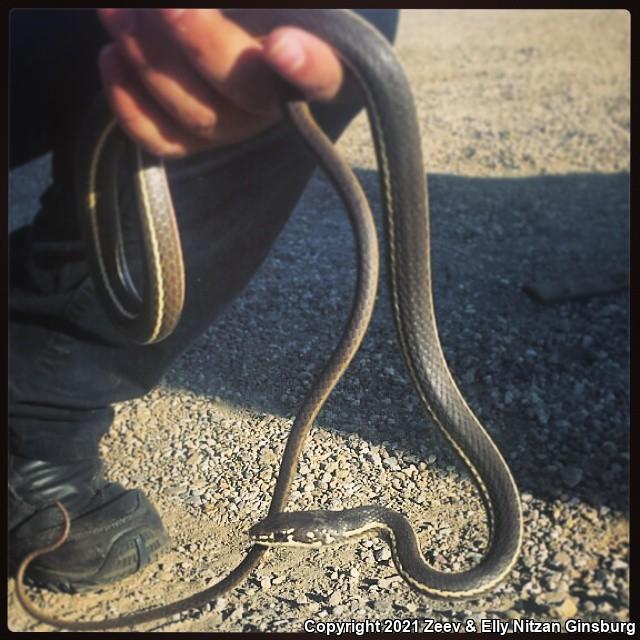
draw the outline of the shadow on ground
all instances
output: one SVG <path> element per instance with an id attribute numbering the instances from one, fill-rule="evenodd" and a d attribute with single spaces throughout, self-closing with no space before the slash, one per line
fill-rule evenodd
<path id="1" fill-rule="evenodd" d="M 522 286 L 533 281 L 558 281 L 574 275 L 628 271 L 629 175 L 577 174 L 497 179 L 429 175 L 436 309 L 445 354 L 465 397 L 493 435 L 511 465 L 521 490 L 541 498 L 578 499 L 597 506 L 603 505 L 628 512 L 629 358 L 627 292 L 543 307 L 523 294 Z M 165 383 L 260 412 L 291 416 L 299 405 L 315 374 L 335 344 L 348 309 L 355 279 L 353 249 L 349 226 L 327 183 L 315 177 L 297 211 L 254 281 L 215 327 L 175 364 Z M 358 434 L 374 443 L 389 442 L 408 451 L 425 445 L 439 451 L 438 462 L 453 463 L 454 458 L 421 411 L 406 375 L 395 338 L 384 274 L 375 317 L 359 355 L 321 413 L 318 424 Z M 358 173 L 376 209 L 380 212 L 374 171 Z"/>
<path id="2" fill-rule="evenodd" d="M 522 286 L 535 280 L 553 281 L 577 274 L 627 271 L 629 255 L 629 175 L 619 174 L 577 174 L 496 179 L 430 175 L 434 283 L 438 323 L 446 356 L 465 397 L 493 435 L 511 465 L 521 490 L 542 498 L 578 499 L 628 512 L 629 356 L 627 292 L 545 307 L 534 302 L 522 292 Z M 335 344 L 348 309 L 355 280 L 353 246 L 348 223 L 330 186 L 317 175 L 258 276 L 220 321 L 181 358 L 166 376 L 165 383 L 260 412 L 289 415 L 298 407 L 315 374 Z M 359 355 L 319 416 L 321 426 L 358 434 L 374 443 L 387 442 L 406 450 L 439 450 L 438 462 L 454 463 L 453 455 L 424 416 L 406 376 L 393 330 L 384 273 L 375 317 Z M 34 196 L 45 183 L 47 158 L 11 178 L 10 229 L 25 223 L 36 204 Z M 375 171 L 358 172 L 376 211 L 380 212 Z"/>

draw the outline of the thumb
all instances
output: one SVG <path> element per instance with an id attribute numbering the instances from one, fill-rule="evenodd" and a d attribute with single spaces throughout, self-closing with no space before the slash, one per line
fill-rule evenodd
<path id="1" fill-rule="evenodd" d="M 337 55 L 332 48 L 319 38 L 298 28 L 282 27 L 274 30 L 263 40 L 263 49 L 266 62 L 281 76 L 300 90 L 309 100 L 330 101 L 337 96 L 343 84 L 344 74 L 342 65 Z"/>

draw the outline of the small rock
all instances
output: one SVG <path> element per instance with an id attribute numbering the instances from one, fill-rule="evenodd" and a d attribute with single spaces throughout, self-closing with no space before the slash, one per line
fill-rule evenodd
<path id="1" fill-rule="evenodd" d="M 137 414 L 138 420 L 143 421 L 145 421 L 149 419 L 152 415 L 152 414 L 148 407 L 144 406 L 139 406 L 137 409 Z"/>
<path id="2" fill-rule="evenodd" d="M 588 347 L 592 345 L 593 343 L 593 337 L 588 335 L 586 335 L 582 337 L 581 344 L 583 347 Z"/>
<path id="3" fill-rule="evenodd" d="M 583 477 L 583 470 L 577 467 L 570 466 L 564 468 L 561 472 L 562 480 L 568 487 L 573 488 L 577 486 L 581 482 Z"/>
<path id="4" fill-rule="evenodd" d="M 386 561 L 392 558 L 391 553 L 388 547 L 386 547 L 386 546 L 381 549 L 374 552 L 375 559 L 378 561 Z"/>
<path id="5" fill-rule="evenodd" d="M 609 572 L 604 569 L 598 569 L 594 572 L 594 576 L 595 580 L 601 583 L 605 582 L 609 576 Z"/>
<path id="6" fill-rule="evenodd" d="M 261 451 L 259 460 L 261 464 L 271 465 L 277 461 L 277 457 L 275 453 L 270 449 L 266 448 Z"/>
<path id="7" fill-rule="evenodd" d="M 397 459 L 394 457 L 389 457 L 383 460 L 383 465 L 391 470 L 399 470 L 400 468 Z"/>
<path id="8" fill-rule="evenodd" d="M 403 579 L 399 576 L 392 576 L 388 578 L 382 578 L 378 580 L 378 586 L 382 589 L 387 589 L 394 583 Z"/>
<path id="9" fill-rule="evenodd" d="M 379 614 L 384 614 L 388 612 L 390 608 L 390 604 L 383 600 L 376 600 L 368 604 L 373 610 Z"/>
<path id="10" fill-rule="evenodd" d="M 229 620 L 233 621 L 241 619 L 244 614 L 244 609 L 243 605 L 239 605 L 239 606 L 233 609 L 229 615 Z"/>
<path id="11" fill-rule="evenodd" d="M 570 556 L 565 551 L 560 551 L 554 555 L 552 561 L 555 566 L 563 568 L 566 568 L 572 565 L 572 560 Z"/>
<path id="12" fill-rule="evenodd" d="M 260 580 L 260 586 L 263 591 L 264 591 L 268 590 L 271 586 L 271 579 L 267 577 Z"/>
<path id="13" fill-rule="evenodd" d="M 187 465 L 192 466 L 198 466 L 200 465 L 202 461 L 202 457 L 201 453 L 197 452 L 187 458 L 186 463 Z"/>
<path id="14" fill-rule="evenodd" d="M 550 609 L 550 613 L 554 616 L 561 619 L 565 619 L 572 618 L 576 615 L 578 610 L 576 602 L 573 598 L 566 598 L 561 604 L 557 606 Z"/>
<path id="15" fill-rule="evenodd" d="M 545 592 L 538 595 L 535 600 L 537 604 L 542 605 L 563 603 L 565 600 L 567 595 L 566 592 L 560 591 L 553 591 L 551 592 Z"/>

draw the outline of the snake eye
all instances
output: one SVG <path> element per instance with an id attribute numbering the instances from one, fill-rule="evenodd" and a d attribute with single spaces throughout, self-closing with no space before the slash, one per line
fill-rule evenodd
<path id="1" fill-rule="evenodd" d="M 290 542 L 292 539 L 292 533 L 296 530 L 292 528 L 282 529 L 274 531 L 271 538 L 274 542 L 279 543 Z"/>

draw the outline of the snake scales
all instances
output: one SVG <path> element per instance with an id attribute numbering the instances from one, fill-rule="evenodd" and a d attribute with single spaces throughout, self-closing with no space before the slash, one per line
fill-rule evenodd
<path id="1" fill-rule="evenodd" d="M 255 542 L 241 563 L 218 584 L 174 603 L 98 622 L 59 620 L 36 607 L 29 599 L 23 585 L 24 572 L 33 558 L 56 549 L 67 538 L 70 523 L 65 508 L 58 503 L 66 527 L 57 543 L 34 551 L 22 562 L 17 579 L 17 595 L 24 608 L 36 618 L 54 626 L 77 630 L 101 630 L 139 624 L 203 605 L 233 588 L 257 566 L 269 545 L 299 544 L 306 546 L 331 543 L 337 538 L 352 539 L 373 528 L 387 533 L 398 571 L 412 586 L 433 598 L 473 598 L 495 587 L 506 577 L 519 556 L 523 532 L 518 490 L 506 462 L 461 395 L 446 364 L 438 336 L 432 297 L 428 206 L 417 119 L 413 99 L 404 71 L 390 46 L 370 25 L 348 10 L 324 10 L 265 10 L 260 20 L 265 31 L 286 24 L 309 30 L 333 46 L 358 83 L 364 96 L 376 150 L 383 201 L 390 292 L 400 348 L 416 392 L 439 429 L 468 468 L 484 502 L 489 520 L 490 540 L 484 555 L 475 567 L 459 573 L 440 572 L 429 567 L 420 551 L 413 528 L 401 514 L 377 506 L 339 512 L 284 513 L 302 447 L 316 415 L 354 356 L 367 330 L 376 297 L 379 259 L 376 233 L 370 209 L 356 178 L 312 119 L 305 104 L 293 101 L 284 105 L 288 118 L 310 148 L 346 204 L 356 239 L 358 262 L 356 295 L 339 344 L 314 382 L 296 418 L 286 446 L 267 518 L 251 530 Z M 142 235 L 146 240 L 147 286 L 150 298 L 142 301 L 131 287 L 117 239 L 111 252 L 101 242 L 97 210 L 102 201 L 113 204 L 113 198 L 101 195 L 127 143 L 111 117 L 103 111 L 91 124 L 80 148 L 86 169 L 78 169 L 83 220 L 95 284 L 111 316 L 135 341 L 152 342 L 169 334 L 178 321 L 184 288 L 179 242 L 169 236 L 175 224 L 162 163 L 138 151 L 137 171 Z M 153 221 L 157 206 L 161 223 Z M 167 243 L 168 258 L 161 245 Z"/>

